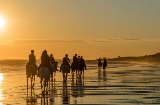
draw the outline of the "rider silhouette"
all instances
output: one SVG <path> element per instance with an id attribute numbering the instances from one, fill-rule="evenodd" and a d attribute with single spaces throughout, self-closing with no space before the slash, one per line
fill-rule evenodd
<path id="1" fill-rule="evenodd" d="M 73 56 L 73 61 L 74 63 L 78 63 L 78 61 L 77 54 L 75 54 L 74 58 Z"/>
<path id="2" fill-rule="evenodd" d="M 68 59 L 68 55 L 67 53 L 63 59 L 63 62 L 64 64 L 69 65 L 70 61 L 69 57 Z"/>
<path id="3" fill-rule="evenodd" d="M 52 53 L 50 56 L 50 63 L 53 64 L 55 63 L 55 60 Z"/>
<path id="4" fill-rule="evenodd" d="M 79 62 L 79 64 L 80 76 L 82 73 L 82 71 L 84 75 L 84 69 L 87 70 L 86 67 L 85 61 L 84 60 L 82 55 Z"/>
<path id="5" fill-rule="evenodd" d="M 49 55 L 48 55 L 46 50 L 45 49 L 42 53 L 41 59 L 41 63 L 39 67 L 39 69 L 42 67 L 47 67 L 51 72 L 52 68 L 50 64 L 50 59 Z"/>
<path id="6" fill-rule="evenodd" d="M 31 50 L 31 54 L 29 56 L 29 60 L 28 64 L 33 65 L 35 69 L 37 69 L 36 60 L 36 58 L 34 54 L 34 50 Z"/>
<path id="7" fill-rule="evenodd" d="M 73 73 L 76 69 L 77 72 L 78 68 L 78 60 L 77 55 L 76 53 L 74 57 L 73 55 L 73 61 L 71 65 L 72 71 Z"/>
<path id="8" fill-rule="evenodd" d="M 70 61 L 70 58 L 69 60 L 68 55 L 67 53 L 63 59 L 61 66 L 62 67 L 64 65 L 68 65 L 68 66 L 70 70 L 70 63 L 69 65 Z M 61 68 L 60 71 L 61 73 Z"/>

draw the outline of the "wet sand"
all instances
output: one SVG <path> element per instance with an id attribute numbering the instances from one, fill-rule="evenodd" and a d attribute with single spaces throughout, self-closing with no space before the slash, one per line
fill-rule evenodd
<path id="1" fill-rule="evenodd" d="M 50 87 L 49 95 L 46 95 L 45 98 L 42 96 L 41 91 L 39 79 L 40 78 L 36 77 L 33 96 L 38 100 L 34 103 L 26 102 L 27 96 L 27 92 L 26 79 L 25 70 L 14 71 L 14 70 L 8 72 L 6 71 L 0 71 L 0 105 L 37 105 L 72 104 L 97 104 L 120 105 L 131 105 L 136 104 L 140 105 L 145 104 L 152 105 L 152 104 L 156 105 L 160 105 L 160 65 L 152 63 L 131 63 L 129 64 L 121 64 L 116 67 L 109 67 L 105 70 L 101 70 L 95 69 L 86 70 L 84 76 L 79 77 L 75 76 L 72 78 L 71 74 L 68 75 L 68 79 L 67 83 L 62 83 L 62 74 L 59 72 L 56 73 L 55 80 L 53 83 L 53 87 Z M 30 89 L 29 91 L 28 98 L 30 95 Z"/>

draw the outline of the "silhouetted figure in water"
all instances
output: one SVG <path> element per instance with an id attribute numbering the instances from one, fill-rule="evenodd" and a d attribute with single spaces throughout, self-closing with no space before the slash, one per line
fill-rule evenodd
<path id="1" fill-rule="evenodd" d="M 104 70 L 107 66 L 107 63 L 106 58 L 104 58 L 103 67 Z"/>
<path id="2" fill-rule="evenodd" d="M 71 65 L 72 72 L 73 74 L 72 74 L 73 76 L 75 71 L 76 69 L 76 73 L 77 75 L 78 65 L 78 60 L 77 55 L 76 53 L 74 57 L 73 55 L 73 61 Z"/>
<path id="3" fill-rule="evenodd" d="M 86 67 L 86 65 L 84 60 L 82 56 L 81 57 L 79 63 L 80 76 L 83 72 L 84 75 L 84 69 L 87 70 Z"/>
<path id="4" fill-rule="evenodd" d="M 34 54 L 34 50 L 31 50 L 31 54 L 29 56 L 29 60 L 28 64 L 33 65 L 36 70 L 37 70 L 36 59 L 36 58 Z"/>
<path id="5" fill-rule="evenodd" d="M 100 70 L 102 66 L 102 63 L 100 57 L 98 60 L 98 69 Z"/>

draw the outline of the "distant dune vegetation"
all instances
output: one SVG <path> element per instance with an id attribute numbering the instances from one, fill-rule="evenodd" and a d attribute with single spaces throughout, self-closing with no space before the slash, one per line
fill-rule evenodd
<path id="1" fill-rule="evenodd" d="M 141 61 L 154 62 L 160 62 L 160 54 L 158 51 L 158 53 L 150 55 L 141 56 L 131 57 L 133 56 L 129 57 L 131 56 L 126 57 L 122 57 L 118 56 L 118 58 L 109 58 L 108 61 Z"/>

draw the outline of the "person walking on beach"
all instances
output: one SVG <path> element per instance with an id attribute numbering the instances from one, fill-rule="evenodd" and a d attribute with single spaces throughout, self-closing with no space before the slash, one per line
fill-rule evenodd
<path id="1" fill-rule="evenodd" d="M 102 63 L 100 57 L 98 60 L 98 69 L 100 70 L 102 66 Z"/>
<path id="2" fill-rule="evenodd" d="M 106 58 L 104 58 L 103 67 L 104 70 L 107 66 L 107 63 Z"/>

